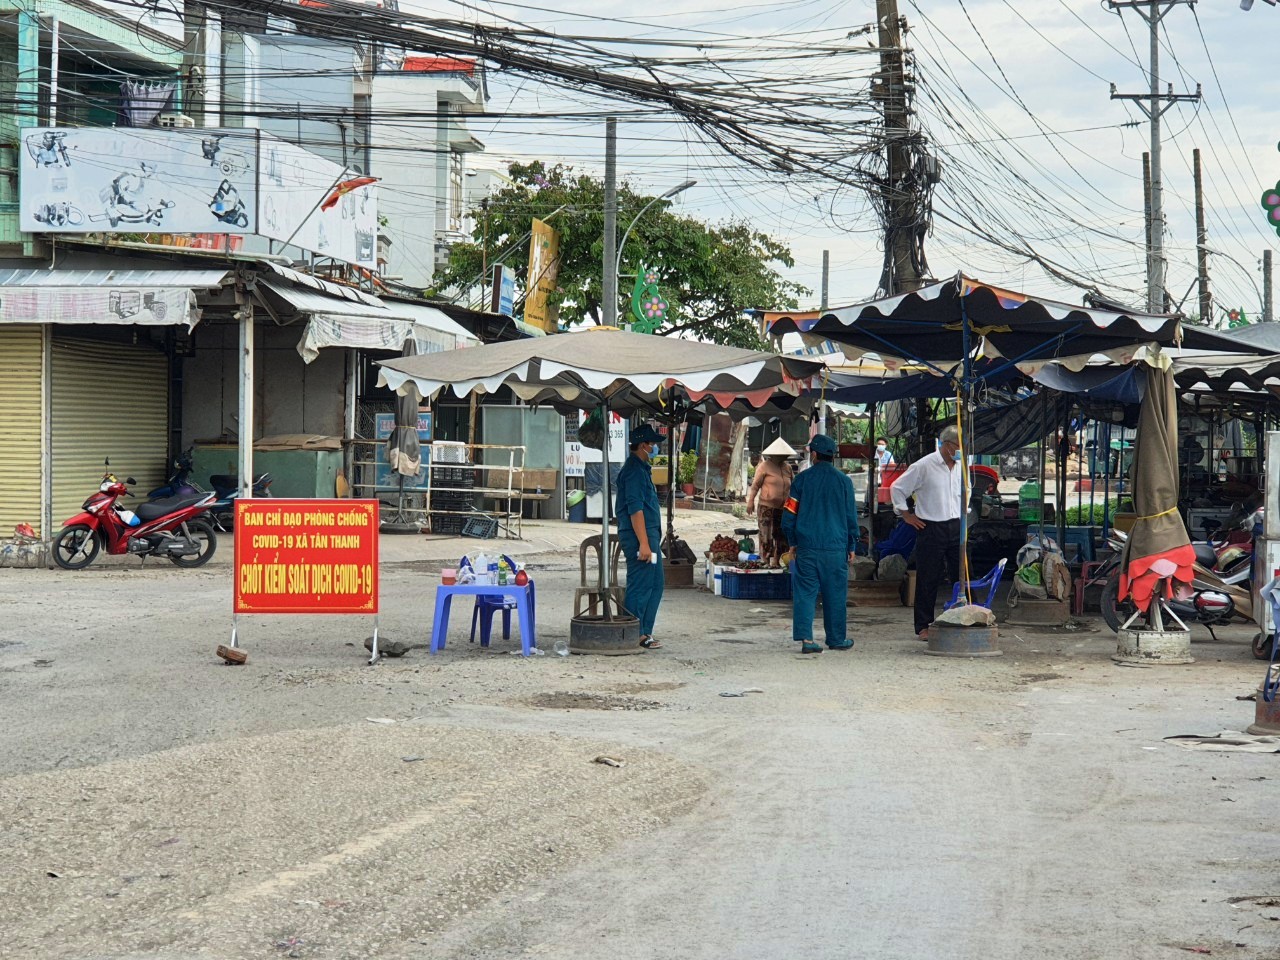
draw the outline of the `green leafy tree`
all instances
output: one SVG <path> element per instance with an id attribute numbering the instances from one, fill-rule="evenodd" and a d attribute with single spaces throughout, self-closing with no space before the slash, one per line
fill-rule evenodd
<path id="1" fill-rule="evenodd" d="M 788 247 L 738 220 L 714 226 L 671 212 L 670 202 L 656 202 L 635 225 L 625 246 L 619 283 L 619 318 L 629 318 L 633 276 L 642 265 L 657 270 L 661 294 L 671 304 L 666 323 L 657 332 L 663 335 L 685 331 L 707 341 L 753 348 L 764 346 L 757 321 L 743 312 L 750 307 L 793 308 L 807 289 L 780 276 L 778 269 L 795 265 Z M 438 277 L 437 290 L 474 285 L 482 273 L 481 262 L 508 264 L 517 278 L 517 316 L 521 310 L 528 262 L 531 219 L 548 220 L 560 234 L 559 275 L 551 301 L 563 326 L 603 322 L 602 299 L 603 224 L 604 189 L 602 181 L 563 165 L 548 166 L 538 161 L 509 167 L 512 184 L 491 195 L 483 209 L 474 211 L 476 227 L 472 242 L 454 245 L 448 268 Z M 618 231 L 620 235 L 652 197 L 636 193 L 625 182 L 618 187 Z"/>

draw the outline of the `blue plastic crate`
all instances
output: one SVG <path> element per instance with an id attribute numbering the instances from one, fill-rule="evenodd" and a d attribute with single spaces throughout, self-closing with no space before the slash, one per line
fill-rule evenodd
<path id="1" fill-rule="evenodd" d="M 753 600 L 788 600 L 792 599 L 791 576 L 789 572 L 769 573 L 747 573 L 724 570 L 721 576 L 722 587 L 721 596 L 730 599 Z"/>

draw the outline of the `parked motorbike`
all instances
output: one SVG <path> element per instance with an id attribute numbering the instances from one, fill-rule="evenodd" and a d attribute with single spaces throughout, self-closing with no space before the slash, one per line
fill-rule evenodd
<path id="1" fill-rule="evenodd" d="M 110 555 L 160 556 L 182 567 L 197 567 L 206 563 L 214 554 L 217 542 L 215 529 L 206 514 L 216 499 L 212 493 L 196 493 L 142 503 L 134 513 L 117 501 L 129 495 L 128 486 L 136 482 L 131 477 L 122 482 L 107 470 L 99 489 L 83 503 L 81 512 L 68 520 L 53 542 L 54 561 L 65 570 L 80 570 L 93 562 L 103 546 Z"/>
<path id="2" fill-rule="evenodd" d="M 1251 535 L 1261 520 L 1260 511 L 1252 511 L 1221 528 L 1219 539 L 1194 542 L 1192 546 L 1196 557 L 1190 591 L 1165 603 L 1174 615 L 1185 624 L 1199 623 L 1204 625 L 1216 641 L 1215 627 L 1234 621 L 1253 622 L 1252 540 L 1245 542 L 1232 541 L 1231 531 L 1248 531 Z M 1136 608 L 1129 600 L 1119 600 L 1120 566 L 1118 561 L 1128 535 L 1114 530 L 1109 538 L 1109 544 L 1115 553 L 1110 574 L 1103 588 L 1100 606 L 1104 619 L 1113 631 L 1118 631 L 1134 614 Z"/>
<path id="3" fill-rule="evenodd" d="M 207 492 L 190 480 L 190 475 L 193 468 L 192 449 L 189 448 L 173 462 L 173 472 L 163 485 L 150 491 L 147 495 L 149 502 L 181 495 L 188 495 Z"/>
<path id="4" fill-rule="evenodd" d="M 214 522 L 221 531 L 229 532 L 234 528 L 235 503 L 239 493 L 239 478 L 235 475 L 212 475 L 209 482 L 213 488 L 216 500 L 210 509 Z M 269 489 L 274 479 L 270 473 L 263 472 L 254 478 L 253 498 L 268 498 L 272 496 Z"/>

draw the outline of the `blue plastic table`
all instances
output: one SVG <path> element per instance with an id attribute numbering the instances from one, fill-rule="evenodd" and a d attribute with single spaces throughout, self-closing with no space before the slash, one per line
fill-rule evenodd
<path id="1" fill-rule="evenodd" d="M 523 656 L 530 656 L 532 649 L 536 647 L 536 630 L 533 585 L 532 580 L 528 585 L 520 586 L 512 584 L 502 585 L 475 584 L 459 585 L 437 585 L 430 649 L 432 655 L 445 647 L 451 603 L 454 596 L 488 596 L 499 597 L 510 596 L 516 599 L 522 650 Z"/>

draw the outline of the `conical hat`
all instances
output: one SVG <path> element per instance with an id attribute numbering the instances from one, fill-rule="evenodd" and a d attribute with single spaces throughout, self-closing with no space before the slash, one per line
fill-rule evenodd
<path id="1" fill-rule="evenodd" d="M 763 455 L 770 456 L 785 456 L 790 457 L 796 455 L 796 451 L 780 437 L 763 450 Z"/>

